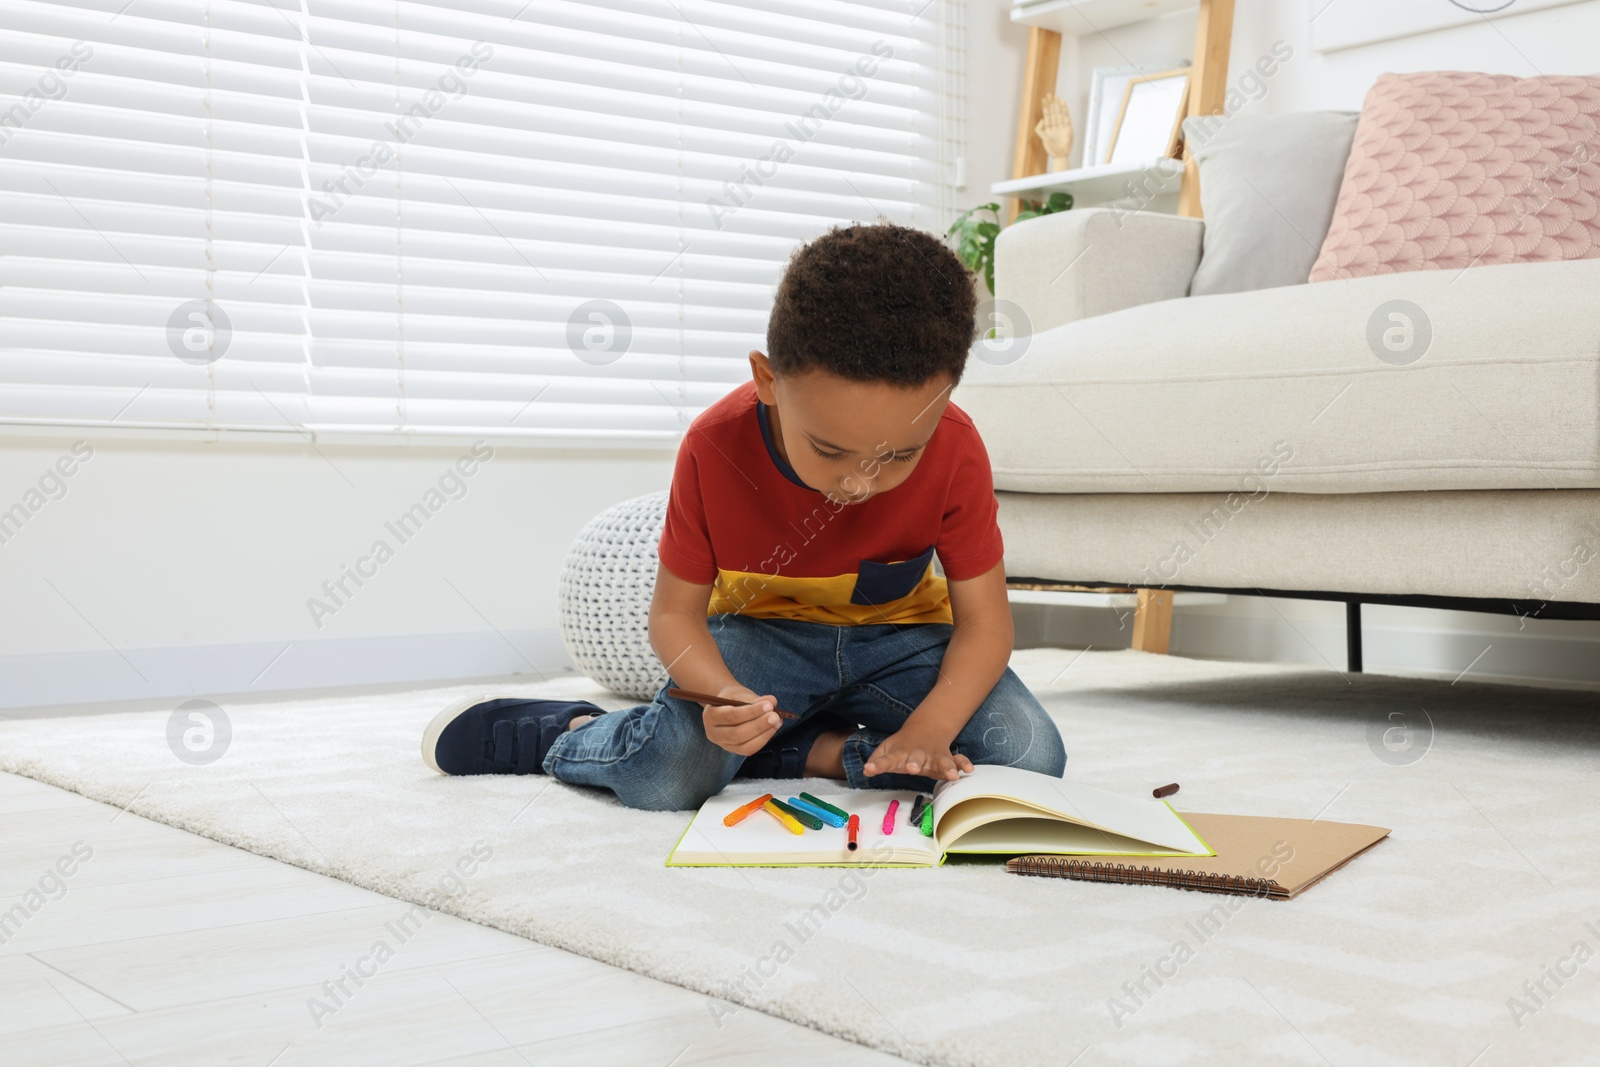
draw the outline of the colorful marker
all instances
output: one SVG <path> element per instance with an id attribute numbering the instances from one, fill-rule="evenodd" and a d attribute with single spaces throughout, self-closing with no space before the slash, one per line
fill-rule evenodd
<path id="1" fill-rule="evenodd" d="M 858 836 L 860 821 L 858 816 L 853 814 L 848 817 L 848 840 L 847 847 L 849 851 L 856 851 L 858 848 Z"/>
<path id="2" fill-rule="evenodd" d="M 792 797 L 786 802 L 787 806 L 814 816 L 822 822 L 834 827 L 841 827 L 845 825 L 846 818 L 828 811 L 797 797 Z"/>
<path id="3" fill-rule="evenodd" d="M 799 798 L 816 807 L 832 813 L 841 820 L 840 825 L 849 818 L 849 813 L 806 792 L 799 793 Z"/>
<path id="4" fill-rule="evenodd" d="M 886 835 L 891 835 L 894 831 L 897 812 L 898 812 L 899 804 L 898 798 L 891 801 L 882 824 L 882 833 Z"/>
<path id="5" fill-rule="evenodd" d="M 773 799 L 772 794 L 768 793 L 736 809 L 724 817 L 725 826 L 731 827 L 737 824 L 764 805 L 766 801 Z"/>
<path id="6" fill-rule="evenodd" d="M 792 833 L 798 835 L 804 833 L 804 828 L 798 821 L 777 805 L 777 802 L 769 798 L 762 804 L 762 809 L 770 814 Z"/>
<path id="7" fill-rule="evenodd" d="M 806 827 L 812 830 L 821 830 L 824 824 L 822 820 L 809 812 L 804 811 L 774 798 L 771 803 Z"/>
<path id="8" fill-rule="evenodd" d="M 741 699 L 725 698 L 712 694 L 703 693 L 673 687 L 668 689 L 668 697 L 694 702 L 713 707 L 732 707 L 745 706 L 746 702 Z M 780 710 L 775 711 L 781 718 L 790 720 L 799 719 L 798 715 Z"/>
<path id="9" fill-rule="evenodd" d="M 931 803 L 924 807 L 920 827 L 921 833 L 926 836 L 933 836 L 934 829 L 933 822 L 934 811 Z"/>
<path id="10" fill-rule="evenodd" d="M 918 794 L 912 806 L 909 818 L 909 823 L 915 825 L 921 822 L 924 809 L 928 806 L 928 797 L 923 794 Z"/>

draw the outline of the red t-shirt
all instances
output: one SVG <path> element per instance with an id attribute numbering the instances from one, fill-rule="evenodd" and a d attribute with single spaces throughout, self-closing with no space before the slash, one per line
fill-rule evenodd
<path id="1" fill-rule="evenodd" d="M 945 579 L 932 573 L 935 552 L 948 579 L 963 580 L 983 575 L 1001 561 L 1003 550 L 988 455 L 976 429 L 966 413 L 949 404 L 910 477 L 898 487 L 857 504 L 840 503 L 804 485 L 776 450 L 753 383 L 747 382 L 706 410 L 692 423 L 679 449 L 659 552 L 662 564 L 685 582 L 714 585 L 708 613 L 797 619 L 839 625 L 953 621 Z"/>

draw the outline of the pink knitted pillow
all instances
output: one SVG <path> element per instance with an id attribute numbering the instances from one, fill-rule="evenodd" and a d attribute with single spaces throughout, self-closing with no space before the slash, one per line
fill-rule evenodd
<path id="1" fill-rule="evenodd" d="M 1310 282 L 1397 272 L 1481 265 L 1600 257 L 1600 77 L 1519 77 L 1454 72 L 1381 75 L 1366 97 L 1327 236 L 1309 275 Z"/>

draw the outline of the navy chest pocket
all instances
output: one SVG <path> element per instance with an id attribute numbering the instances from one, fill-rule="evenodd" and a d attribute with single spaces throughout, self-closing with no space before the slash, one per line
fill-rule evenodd
<path id="1" fill-rule="evenodd" d="M 916 558 L 894 563 L 881 563 L 862 560 L 850 603 L 858 605 L 881 605 L 903 598 L 915 590 L 922 580 L 931 562 L 935 549 L 932 545 Z"/>

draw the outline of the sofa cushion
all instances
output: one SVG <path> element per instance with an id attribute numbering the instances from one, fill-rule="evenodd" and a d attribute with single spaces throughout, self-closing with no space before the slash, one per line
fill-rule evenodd
<path id="1" fill-rule="evenodd" d="M 995 296 L 1024 308 L 1028 320 L 1023 333 L 1040 332 L 1060 324 L 1187 294 L 1200 256 L 1204 224 L 1201 220 L 1145 211 L 1092 207 L 1042 216 L 1003 228 L 995 242 Z"/>
<path id="2" fill-rule="evenodd" d="M 1185 140 L 1200 170 L 1200 194 L 1205 223 L 1202 258 L 1191 284 L 1190 295 L 1238 292 L 1306 282 L 1330 224 L 1357 121 L 1356 112 L 1319 111 L 1270 115 L 1207 116 L 1188 119 L 1184 124 Z"/>
<path id="3" fill-rule="evenodd" d="M 1069 323 L 1033 336 L 1014 362 L 998 365 L 972 359 L 954 400 L 973 417 L 990 451 L 997 489 L 1040 493 L 1258 491 L 1260 485 L 1296 492 L 1339 493 L 1410 490 L 1600 487 L 1600 260 L 1473 268 L 1463 272 L 1419 272 L 1165 301 Z"/>
<path id="4" fill-rule="evenodd" d="M 1453 72 L 1381 75 L 1366 97 L 1332 221 L 1310 278 L 1312 282 L 1385 273 L 1494 264 L 1600 258 L 1600 77 L 1517 77 Z"/>

